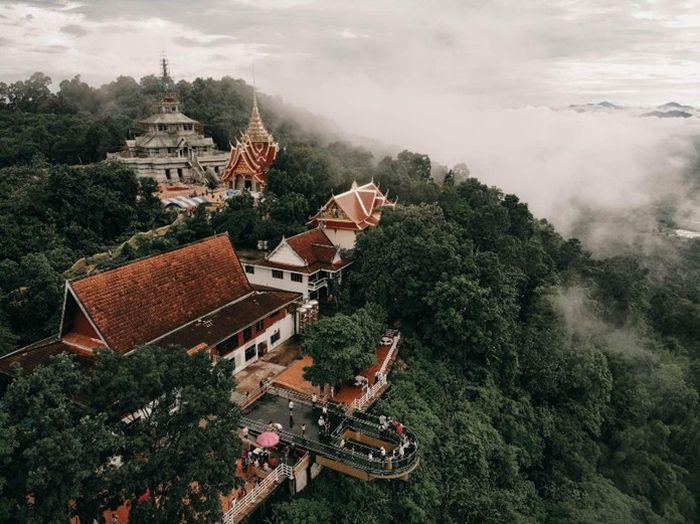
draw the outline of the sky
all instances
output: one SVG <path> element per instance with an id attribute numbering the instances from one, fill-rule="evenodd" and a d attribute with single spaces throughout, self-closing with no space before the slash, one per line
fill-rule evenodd
<path id="1" fill-rule="evenodd" d="M 681 174 L 692 160 L 696 121 L 665 120 L 556 110 L 572 104 L 608 100 L 619 104 L 651 106 L 672 100 L 700 106 L 700 1 L 654 0 L 445 1 L 251 0 L 119 0 L 23 2 L 0 1 L 0 81 L 15 81 L 40 70 L 57 81 L 80 74 L 82 79 L 97 86 L 122 74 L 138 77 L 157 72 L 160 54 L 166 52 L 174 79 L 230 76 L 253 80 L 260 90 L 334 120 L 345 131 L 425 153 L 443 164 L 466 162 L 476 177 L 519 194 L 539 214 L 551 218 L 566 231 L 574 227 L 571 209 L 583 206 L 620 210 L 645 204 L 666 192 L 682 192 Z"/>

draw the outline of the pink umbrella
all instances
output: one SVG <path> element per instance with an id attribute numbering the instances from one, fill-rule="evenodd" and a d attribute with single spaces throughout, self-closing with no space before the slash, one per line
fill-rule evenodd
<path id="1" fill-rule="evenodd" d="M 263 432 L 258 436 L 256 440 L 257 444 L 261 446 L 266 448 L 273 447 L 279 443 L 279 435 L 273 432 Z"/>

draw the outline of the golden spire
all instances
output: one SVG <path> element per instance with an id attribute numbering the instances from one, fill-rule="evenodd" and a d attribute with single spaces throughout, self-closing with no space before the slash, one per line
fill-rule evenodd
<path id="1" fill-rule="evenodd" d="M 262 120 L 258 107 L 256 90 L 254 88 L 253 97 L 253 103 L 250 120 L 247 128 L 242 137 L 253 143 L 266 143 L 273 142 L 274 138 L 272 136 L 266 129 Z"/>

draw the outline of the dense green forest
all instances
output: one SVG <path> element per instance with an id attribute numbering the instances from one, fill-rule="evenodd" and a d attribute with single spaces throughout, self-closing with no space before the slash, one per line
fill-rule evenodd
<path id="1" fill-rule="evenodd" d="M 202 210 L 172 227 L 168 235 L 119 252 L 116 263 L 227 230 L 239 248 L 303 229 L 306 218 L 336 190 L 373 178 L 403 204 L 383 215 L 380 227 L 362 233 L 351 256 L 354 261 L 339 300 L 340 313 L 325 328 L 329 334 L 377 307 L 406 335 L 398 366 L 389 379 L 393 386 L 372 410 L 396 417 L 415 429 L 421 443 L 422 464 L 408 482 L 364 483 L 327 471 L 298 498 L 277 501 L 258 517 L 275 523 L 488 522 L 699 522 L 700 474 L 700 241 L 659 236 L 651 253 L 629 252 L 606 258 L 595 257 L 575 239 L 563 239 L 547 221 L 537 219 L 517 197 L 450 172 L 441 186 L 431 180 L 431 159 L 408 151 L 382 159 L 344 142 L 326 140 L 307 122 L 298 124 L 295 113 L 273 99 L 261 99 L 263 117 L 284 148 L 271 174 L 266 203 L 255 208 L 247 198 L 233 199 L 225 210 L 210 217 Z M 73 78 L 52 94 L 43 74 L 0 89 L 0 239 L 3 259 L 0 263 L 0 353 L 55 331 L 65 269 L 80 257 L 113 248 L 135 232 L 171 223 L 153 194 L 154 187 L 116 164 L 93 163 L 118 146 L 149 108 L 157 88 L 152 76 L 138 82 L 124 77 L 97 90 Z M 36 405 L 23 406 L 21 394 L 53 387 L 69 399 L 71 380 L 49 385 L 59 369 L 48 368 L 34 378 L 16 380 L 0 404 L 0 504 L 40 477 L 44 486 L 71 485 L 56 498 L 96 489 L 80 471 L 53 464 L 64 475 L 33 469 L 31 460 L 2 479 L 11 458 L 42 456 L 35 439 L 52 432 L 52 424 L 32 426 L 32 433 L 21 433 L 39 404 L 52 402 L 50 395 L 36 393 Z M 199 80 L 177 83 L 187 114 L 202 121 L 221 148 L 246 125 L 252 92 L 240 80 Z M 60 406 L 53 410 L 55 426 L 80 443 L 69 422 L 83 419 Z M 127 497 L 160 478 L 152 471 L 147 484 L 133 478 L 119 480 Z M 59 362 L 63 375 L 71 377 L 71 362 Z M 338 368 L 316 370 L 322 380 Z M 230 479 L 223 478 L 210 489 L 230 485 Z"/>

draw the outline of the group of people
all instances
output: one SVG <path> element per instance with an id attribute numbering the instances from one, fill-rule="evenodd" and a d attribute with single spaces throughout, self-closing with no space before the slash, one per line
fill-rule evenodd
<path id="1" fill-rule="evenodd" d="M 405 436 L 404 427 L 402 423 L 393 419 L 382 414 L 379 417 L 380 434 L 385 435 L 391 430 L 394 433 L 399 436 Z"/>
<path id="2" fill-rule="evenodd" d="M 330 431 L 330 422 L 327 405 L 324 404 L 321 409 L 321 411 L 317 422 L 319 427 L 319 432 L 322 437 L 324 437 L 328 435 Z"/>

